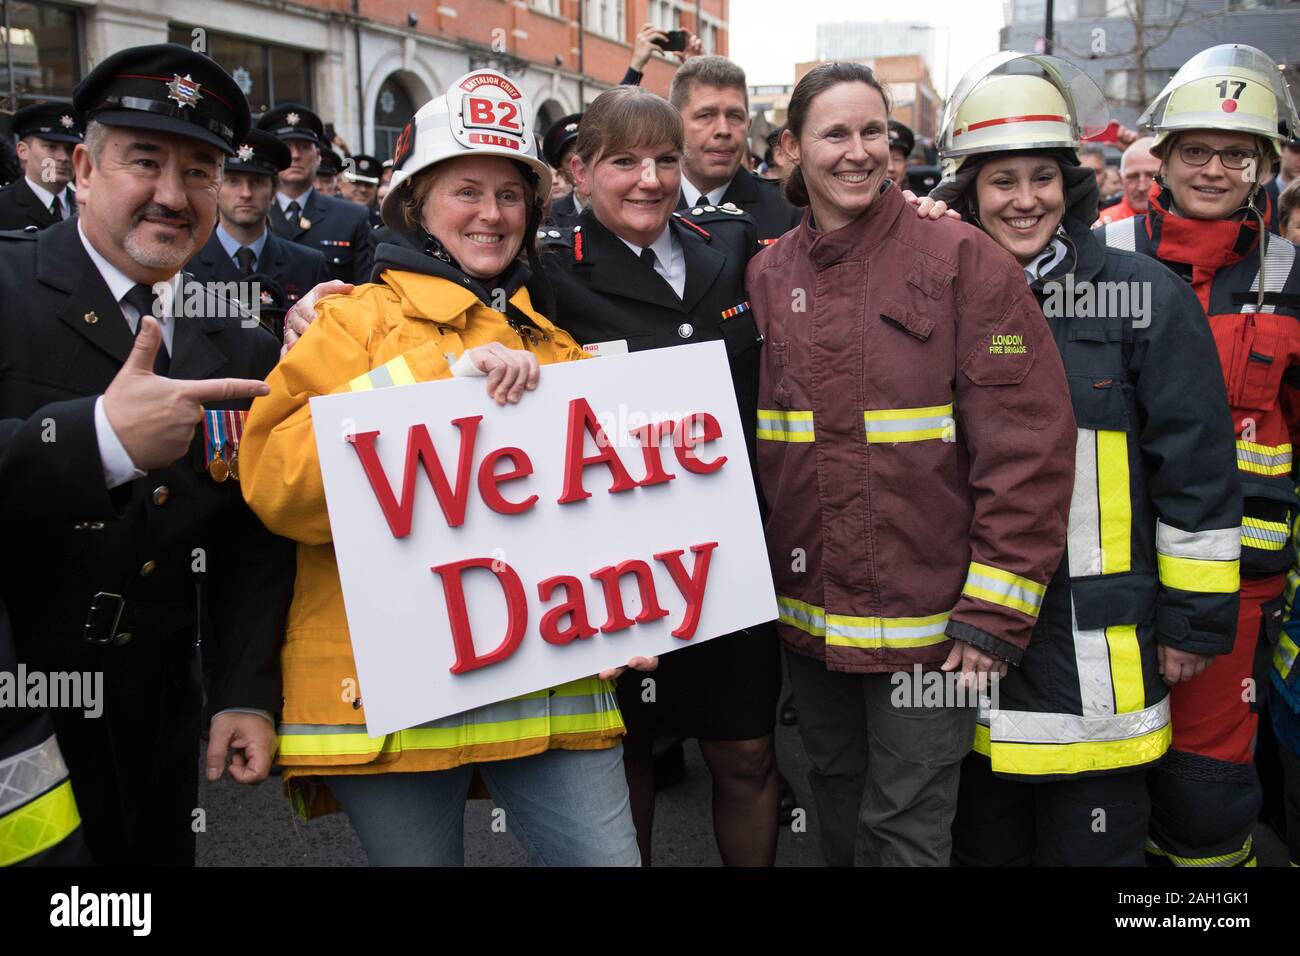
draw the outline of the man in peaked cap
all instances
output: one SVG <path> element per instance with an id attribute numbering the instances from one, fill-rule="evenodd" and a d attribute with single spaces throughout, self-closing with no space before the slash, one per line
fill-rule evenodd
<path id="1" fill-rule="evenodd" d="M 585 204 L 577 193 L 569 166 L 569 162 L 577 137 L 582 114 L 576 113 L 561 118 L 552 125 L 543 138 L 542 149 L 545 160 L 571 188 L 569 195 L 552 203 L 546 225 L 561 228 L 569 228 L 577 224 L 578 218 Z"/>
<path id="2" fill-rule="evenodd" d="M 344 160 L 343 181 L 340 192 L 343 198 L 367 208 L 372 229 L 383 224 L 377 200 L 377 195 L 382 173 L 382 164 L 377 158 L 364 154 L 355 154 Z"/>
<path id="3" fill-rule="evenodd" d="M 319 148 L 321 157 L 314 179 L 314 188 L 325 196 L 339 197 L 338 176 L 342 168 L 342 159 L 337 152 L 327 145 L 321 144 Z"/>
<path id="4" fill-rule="evenodd" d="M 243 412 L 278 357 L 277 342 L 235 303 L 184 280 L 179 268 L 212 233 L 224 160 L 248 134 L 249 106 L 236 84 L 215 62 L 180 45 L 162 44 L 124 49 L 102 61 L 74 90 L 74 105 L 86 120 L 85 141 L 73 150 L 80 214 L 37 233 L 0 232 L 0 355 L 0 418 L 32 422 L 6 441 L 6 458 L 23 479 L 11 493 L 24 496 L 9 548 L 0 550 L 0 595 L 11 616 L 19 660 L 31 671 L 103 674 L 102 715 L 55 708 L 51 714 L 91 854 L 99 865 L 193 865 L 197 781 L 194 762 L 202 724 L 208 725 L 207 777 L 216 780 L 226 768 L 241 783 L 264 779 L 276 747 L 275 716 L 282 705 L 278 655 L 293 579 L 293 546 L 267 532 L 248 509 L 224 462 L 236 460 Z M 199 676 L 199 641 L 216 650 L 206 715 Z M 66 514 L 43 506 L 49 494 L 61 496 Z"/>
<path id="5" fill-rule="evenodd" d="M 186 266 L 186 271 L 203 282 L 247 282 L 254 272 L 275 278 L 291 304 L 314 286 L 329 279 L 323 253 L 284 239 L 269 228 L 268 217 L 274 198 L 278 173 L 290 165 L 290 151 L 279 139 L 260 129 L 251 129 L 234 154 L 225 159 L 224 174 L 218 198 L 219 222 L 210 239 Z"/>
<path id="6" fill-rule="evenodd" d="M 70 184 L 73 177 L 72 148 L 82 141 L 83 125 L 78 113 L 67 104 L 43 103 L 25 107 L 15 113 L 11 122 L 11 130 L 17 142 L 16 152 L 23 169 L 23 175 L 0 190 L 0 230 L 27 229 L 39 230 L 76 215 L 76 199 Z"/>
<path id="7" fill-rule="evenodd" d="M 901 189 L 909 189 L 907 160 L 915 145 L 915 139 L 912 129 L 892 118 L 888 121 L 889 150 L 888 177 Z"/>
<path id="8" fill-rule="evenodd" d="M 280 175 L 277 194 L 270 216 L 273 229 L 280 235 L 324 254 L 331 277 L 345 282 L 362 283 L 369 281 L 372 255 L 368 237 L 371 231 L 369 215 L 364 208 L 342 199 L 324 196 L 313 188 L 324 134 L 322 122 L 316 114 L 302 104 L 284 104 L 266 113 L 258 122 L 258 127 L 279 138 L 290 149 L 291 163 Z"/>

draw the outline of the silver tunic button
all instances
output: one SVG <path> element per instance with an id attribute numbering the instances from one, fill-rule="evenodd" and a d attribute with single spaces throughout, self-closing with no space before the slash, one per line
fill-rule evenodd
<path id="1" fill-rule="evenodd" d="M 692 325 L 688 323 L 684 323 L 679 326 L 677 331 L 680 337 L 684 339 L 689 338 L 693 335 L 694 330 Z"/>
<path id="2" fill-rule="evenodd" d="M 703 209 L 699 207 L 692 208 L 692 214 L 697 216 L 703 214 Z"/>

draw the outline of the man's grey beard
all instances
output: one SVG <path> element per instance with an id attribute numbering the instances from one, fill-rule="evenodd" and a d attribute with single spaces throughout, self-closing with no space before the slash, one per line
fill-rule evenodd
<path id="1" fill-rule="evenodd" d="M 125 236 L 124 247 L 128 255 L 139 265 L 152 269 L 169 269 L 175 271 L 179 270 L 195 251 L 195 244 L 191 242 L 169 246 L 148 248 L 139 240 L 134 229 Z"/>

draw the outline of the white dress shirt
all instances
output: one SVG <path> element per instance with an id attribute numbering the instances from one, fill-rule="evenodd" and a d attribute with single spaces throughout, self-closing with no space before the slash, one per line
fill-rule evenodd
<path id="1" fill-rule="evenodd" d="M 681 188 L 688 207 L 694 207 L 706 205 L 717 206 L 721 204 L 722 198 L 731 184 L 731 181 L 703 195 L 688 179 L 684 174 L 681 178 Z"/>
<path id="2" fill-rule="evenodd" d="M 683 297 L 686 278 L 684 256 L 679 241 L 672 235 L 670 222 L 660 235 L 649 247 L 655 254 L 655 271 L 668 282 L 679 299 Z M 620 237 L 621 241 L 639 258 L 644 248 Z"/>
<path id="3" fill-rule="evenodd" d="M 310 187 L 307 191 L 297 198 L 292 197 L 282 192 L 276 192 L 276 200 L 282 219 L 290 202 L 297 202 L 299 206 L 299 217 L 303 216 L 313 191 Z"/>
<path id="4" fill-rule="evenodd" d="M 112 427 L 103 406 L 103 396 L 99 396 L 94 407 L 94 419 L 98 446 L 107 487 L 111 489 L 146 475 L 145 471 L 137 468 Z M 122 315 L 134 335 L 139 319 L 137 309 L 120 300 L 136 283 L 101 255 L 88 240 L 79 220 L 78 230 L 83 246 L 121 308 Z M 159 298 L 163 315 L 158 319 L 162 330 L 164 347 L 171 353 L 174 324 L 171 320 L 173 305 L 180 279 L 179 273 L 170 280 L 173 294 Z"/>
<path id="5" fill-rule="evenodd" d="M 57 196 L 25 175 L 26 182 L 33 193 L 46 209 L 48 210 Z M 57 195 L 64 219 L 70 218 L 71 202 L 66 185 Z"/>

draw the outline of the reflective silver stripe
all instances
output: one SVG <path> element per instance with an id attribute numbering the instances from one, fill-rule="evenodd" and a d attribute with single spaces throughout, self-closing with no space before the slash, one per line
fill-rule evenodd
<path id="1" fill-rule="evenodd" d="M 1076 456 L 1076 473 L 1071 500 L 1067 536 L 1067 553 L 1071 578 L 1099 575 L 1102 570 L 1102 558 L 1097 463 L 1096 431 L 1080 427 L 1077 431 Z"/>
<path id="2" fill-rule="evenodd" d="M 1115 711 L 1113 678 L 1110 663 L 1110 651 L 1105 628 L 1086 630 L 1079 629 L 1072 593 L 1071 598 L 1071 626 L 1082 714 L 1087 717 L 1113 715 Z"/>
<path id="3" fill-rule="evenodd" d="M 807 417 L 790 417 L 759 411 L 757 417 L 757 428 L 760 433 L 759 437 L 763 437 L 762 432 L 778 433 L 782 435 L 799 434 L 813 435 L 814 431 L 814 422 L 811 412 L 803 413 L 786 413 L 787 415 L 794 414 L 803 414 Z"/>
<path id="4" fill-rule="evenodd" d="M 577 716 L 613 710 L 612 696 L 604 693 L 566 696 L 544 694 L 540 696 L 502 701 L 420 724 L 409 729 L 453 729 L 466 726 L 517 721 L 555 716 Z M 365 725 L 333 725 L 281 724 L 279 731 L 281 736 L 298 736 L 340 734 L 368 734 Z M 383 738 L 370 737 L 376 741 Z"/>
<path id="5" fill-rule="evenodd" d="M 1001 743 L 1070 743 L 1126 740 L 1157 731 L 1169 723 L 1169 698 L 1167 696 L 1159 702 L 1143 710 L 1115 715 L 1089 716 L 1002 710 L 993 710 L 990 714 L 990 740 Z"/>
<path id="6" fill-rule="evenodd" d="M 1126 219 L 1105 224 L 1105 243 L 1108 247 L 1135 252 L 1136 246 L 1137 216 Z"/>
<path id="7" fill-rule="evenodd" d="M 1012 582 L 987 576 L 978 572 L 972 564 L 965 583 L 1027 605 L 1036 609 L 1041 607 L 1042 593 Z"/>
<path id="8" fill-rule="evenodd" d="M 778 604 L 780 620 L 816 636 L 825 636 L 826 625 L 824 611 L 797 600 L 778 596 Z"/>
<path id="9" fill-rule="evenodd" d="M 1251 450 L 1242 447 L 1242 443 L 1238 442 L 1236 455 L 1238 462 L 1244 461 L 1264 466 L 1270 469 L 1290 465 L 1292 461 L 1292 449 L 1286 445 L 1285 450 L 1270 454 Z"/>
<path id="10" fill-rule="evenodd" d="M 887 642 L 944 635 L 948 619 L 948 614 L 934 616 L 940 619 L 921 624 L 909 625 L 890 624 L 890 619 L 871 618 L 865 623 L 847 623 L 862 620 L 844 616 L 830 615 L 826 626 L 827 636 L 839 636 L 862 639 L 867 638 Z"/>
<path id="11" fill-rule="evenodd" d="M 1221 561 L 1240 560 L 1240 527 L 1207 530 L 1199 532 L 1187 532 L 1157 520 L 1156 537 L 1157 552 L 1170 556 L 1202 560 L 1216 560 Z"/>
<path id="12" fill-rule="evenodd" d="M 1261 238 L 1267 245 L 1264 259 L 1265 283 L 1264 292 L 1281 292 L 1294 267 L 1296 250 L 1292 244 L 1271 234 L 1267 239 Z M 1276 312 L 1276 305 L 1266 303 L 1257 309 L 1255 295 L 1250 301 L 1242 305 L 1240 313 L 1252 312 L 1271 313 Z M 1256 271 L 1250 292 L 1257 295 L 1259 291 L 1260 271 Z"/>
<path id="13" fill-rule="evenodd" d="M 1290 534 L 1285 523 L 1281 522 L 1266 522 L 1259 519 L 1243 518 L 1243 526 L 1246 530 L 1242 537 L 1270 542 L 1276 545 L 1278 549 L 1284 547 L 1290 538 Z"/>
<path id="14" fill-rule="evenodd" d="M 369 377 L 374 388 L 384 388 L 391 387 L 395 384 L 392 378 L 391 373 L 385 366 L 381 365 L 370 372 Z"/>
<path id="15" fill-rule="evenodd" d="M 0 817 L 5 815 L 51 789 L 68 777 L 68 771 L 62 757 L 55 736 L 52 735 L 38 745 L 0 762 Z"/>

